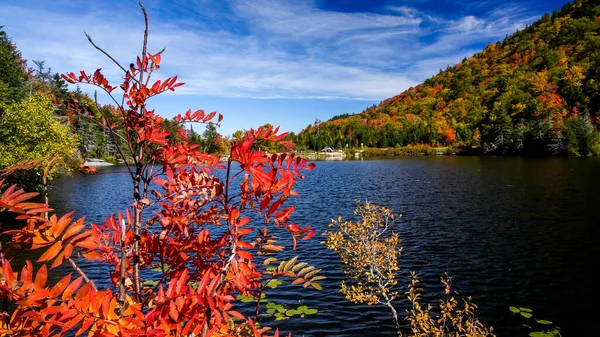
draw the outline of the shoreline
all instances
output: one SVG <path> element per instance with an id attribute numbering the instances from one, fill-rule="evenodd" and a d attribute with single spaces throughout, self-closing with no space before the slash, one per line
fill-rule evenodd
<path id="1" fill-rule="evenodd" d="M 101 159 L 95 158 L 86 158 L 85 163 L 84 161 L 83 166 L 105 167 L 111 166 L 115 166 L 115 164 L 111 163 Z"/>

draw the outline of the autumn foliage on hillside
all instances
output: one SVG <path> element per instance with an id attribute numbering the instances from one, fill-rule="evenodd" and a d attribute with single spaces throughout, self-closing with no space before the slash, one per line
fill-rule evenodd
<path id="1" fill-rule="evenodd" d="M 327 122 L 309 126 L 298 135 L 296 142 L 315 149 L 325 146 L 343 147 L 350 146 L 391 147 L 422 143 L 437 146 L 449 145 L 481 148 L 484 152 L 505 153 L 556 154 L 586 155 L 599 152 L 597 129 L 600 124 L 600 7 L 596 1 L 579 0 L 550 15 L 545 15 L 535 23 L 500 42 L 489 44 L 483 51 L 428 79 L 423 83 L 364 111 L 360 114 L 336 117 Z"/>
<path id="2" fill-rule="evenodd" d="M 73 84 L 89 84 L 104 90 L 115 102 L 111 109 L 94 109 L 74 99 L 65 106 L 71 113 L 90 117 L 108 127 L 121 156 L 126 162 L 132 184 L 131 206 L 116 214 L 107 214 L 105 222 L 90 224 L 83 218 L 75 219 L 72 214 L 53 214 L 48 205 L 31 202 L 36 193 L 27 193 L 12 186 L 0 191 L 0 212 L 13 212 L 24 224 L 22 228 L 3 232 L 8 242 L 0 247 L 0 298 L 4 304 L 0 309 L 0 336 L 64 336 L 68 335 L 109 336 L 264 336 L 269 329 L 256 323 L 256 316 L 250 317 L 238 312 L 234 306 L 237 296 L 257 295 L 263 288 L 263 278 L 288 277 L 296 284 L 320 288 L 314 271 L 309 275 L 297 269 L 296 259 L 284 261 L 267 275 L 261 267 L 268 255 L 283 250 L 266 228 L 273 227 L 289 232 L 295 250 L 297 242 L 309 239 L 315 231 L 289 221 L 295 207 L 286 206 L 286 201 L 296 193 L 293 186 L 314 165 L 293 154 L 269 155 L 255 149 L 256 142 L 272 142 L 290 150 L 292 145 L 277 128 L 252 129 L 232 143 L 228 159 L 223 163 L 218 156 L 199 151 L 198 145 L 189 143 L 184 131 L 173 138 L 167 122 L 154 111 L 147 108 L 147 99 L 183 85 L 176 77 L 152 81 L 153 72 L 160 68 L 162 54 L 146 52 L 148 25 L 147 14 L 141 7 L 147 22 L 142 54 L 127 68 L 114 61 L 123 72 L 123 81 L 118 85 L 110 84 L 101 71 L 63 74 L 63 79 Z M 222 115 L 190 110 L 174 119 L 178 123 L 219 123 Z M 29 260 L 23 267 L 13 264 L 10 257 L 20 249 L 41 250 L 36 268 Z M 81 263 L 82 259 L 110 272 L 102 283 L 89 278 Z M 55 283 L 48 282 L 52 269 L 64 264 L 72 265 L 73 271 Z M 122 100 L 113 96 L 118 88 L 123 92 Z M 98 49 L 108 55 L 88 37 L 89 41 Z M 257 219 L 263 219 L 260 226 L 256 225 Z"/>

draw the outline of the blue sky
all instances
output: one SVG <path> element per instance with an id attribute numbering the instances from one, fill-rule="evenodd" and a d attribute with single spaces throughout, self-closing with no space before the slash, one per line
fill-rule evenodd
<path id="1" fill-rule="evenodd" d="M 487 43 L 498 41 L 538 19 L 542 15 L 561 8 L 567 0 L 480 1 L 380 0 L 361 1 L 335 0 L 144 0 L 150 21 L 149 52 L 166 48 L 158 78 L 178 75 L 186 84 L 174 93 L 152 99 L 149 104 L 162 115 L 169 118 L 188 109 L 221 112 L 224 118 L 220 132 L 226 136 L 239 129 L 247 129 L 267 123 L 281 126 L 282 130 L 297 132 L 317 119 L 326 120 L 341 113 L 359 113 L 367 107 L 395 95 L 484 48 Z M 83 32 L 88 32 L 96 42 L 123 64 L 132 62 L 141 49 L 143 17 L 135 0 L 0 0 L 0 23 L 28 60 L 44 60 L 54 73 L 102 68 L 109 79 L 116 84 L 122 75 L 114 65 L 88 43 Z M 93 92 L 93 87 L 81 87 L 85 92 Z M 108 103 L 108 98 L 100 94 L 102 103 Z"/>

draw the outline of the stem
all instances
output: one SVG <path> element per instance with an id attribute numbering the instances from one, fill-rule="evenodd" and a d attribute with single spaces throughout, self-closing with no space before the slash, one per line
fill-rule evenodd
<path id="1" fill-rule="evenodd" d="M 393 324 L 399 335 L 401 335 L 400 331 L 400 327 L 396 310 L 391 303 L 387 302 L 386 304 L 390 310 L 392 314 Z"/>
<path id="2" fill-rule="evenodd" d="M 125 243 L 126 239 L 126 226 L 124 218 L 121 222 L 121 236 L 120 240 L 121 266 L 119 285 L 119 294 L 120 310 L 121 318 L 124 314 L 125 310 L 125 305 L 124 305 L 126 298 L 126 285 L 125 285 L 127 273 L 126 266 L 127 259 L 127 255 Z"/>
<path id="3" fill-rule="evenodd" d="M 8 297 L 4 297 L 2 303 L 2 309 L 5 314 L 6 312 L 6 316 L 4 317 L 6 329 L 10 329 L 10 318 L 11 316 L 9 312 L 9 308 Z M 5 262 L 5 258 L 1 240 L 0 241 L 0 265 L 3 265 Z M 3 231 L 2 226 L 2 221 L 0 221 L 0 238 Z"/>
<path id="4" fill-rule="evenodd" d="M 133 182 L 134 186 L 134 191 L 133 196 L 135 201 L 134 204 L 134 234 L 133 257 L 134 269 L 133 282 L 136 299 L 138 302 L 141 296 L 140 275 L 139 266 L 141 262 L 140 253 L 140 246 L 141 236 L 140 238 L 142 223 L 142 212 L 140 200 L 141 200 L 140 187 L 142 168 L 142 164 L 141 162 L 143 154 L 143 147 L 140 147 L 140 157 L 136 162 L 136 169 Z"/>
<path id="5" fill-rule="evenodd" d="M 90 284 L 95 291 L 97 291 L 97 288 L 94 282 L 91 280 L 89 278 L 83 271 L 83 270 L 78 267 L 75 261 L 71 258 L 68 259 L 68 260 L 71 265 L 83 278 L 87 283 L 91 283 Z"/>
<path id="6" fill-rule="evenodd" d="M 118 141 L 117 136 L 124 140 L 122 136 L 116 133 L 117 132 L 109 127 L 108 129 L 112 139 L 119 154 L 123 160 L 132 178 L 133 178 L 133 173 L 131 170 L 130 165 L 127 160 L 126 156 L 125 156 L 121 147 Z M 101 112 L 103 118 L 107 120 L 106 116 L 103 111 L 99 108 L 100 114 Z M 101 122 L 97 121 L 96 122 L 97 126 L 98 125 L 102 128 L 104 128 L 104 126 Z M 99 106 L 97 101 L 95 106 Z M 130 149 L 132 152 L 131 148 L 130 146 Z M 132 154 L 133 156 L 133 151 Z"/>
<path id="7" fill-rule="evenodd" d="M 147 53 L 148 28 L 149 27 L 148 20 L 148 15 L 141 1 L 139 1 L 139 5 L 142 11 L 144 16 L 145 26 L 143 43 L 142 48 L 142 55 L 141 53 L 142 58 L 145 58 Z M 140 68 L 139 80 L 140 86 L 143 82 L 144 76 L 144 68 L 143 66 L 141 70 Z"/>
<path id="8" fill-rule="evenodd" d="M 231 155 L 230 155 L 228 160 L 226 172 L 226 180 L 225 189 L 225 202 L 227 203 L 229 202 L 228 197 L 229 188 L 230 182 L 231 162 L 232 162 L 231 157 Z"/>
<path id="9" fill-rule="evenodd" d="M 46 205 L 49 205 L 48 189 L 47 174 L 47 168 L 44 168 L 43 174 L 42 175 L 43 195 L 44 201 Z M 44 218 L 47 219 L 48 219 L 48 212 L 44 212 Z"/>
<path id="10" fill-rule="evenodd" d="M 232 263 L 235 258 L 237 251 L 237 228 L 234 224 L 230 224 L 228 230 L 228 236 L 232 238 L 230 245 L 230 255 L 225 264 L 222 268 L 219 276 L 219 280 L 217 285 L 211 294 L 207 295 L 211 297 L 215 297 L 218 290 L 220 289 L 224 282 L 228 271 Z M 227 196 L 229 183 L 231 159 L 229 159 L 227 168 L 225 184 L 225 198 L 224 207 L 227 214 L 229 214 L 229 208 L 227 202 Z M 206 318 L 206 322 L 202 330 L 201 336 L 206 336 L 208 332 L 210 322 L 211 310 L 208 305 L 205 312 Z"/>
<path id="11" fill-rule="evenodd" d="M 268 281 L 263 284 L 259 287 L 259 292 L 257 300 L 257 304 L 255 310 L 255 314 L 254 321 L 257 322 L 258 322 L 258 318 L 259 314 L 260 306 L 262 295 L 264 291 L 266 284 L 267 284 L 275 278 L 275 276 L 271 276 Z"/>
<path id="12" fill-rule="evenodd" d="M 141 262 L 140 253 L 140 248 L 142 221 L 142 211 L 143 207 L 140 202 L 141 198 L 140 187 L 140 183 L 142 179 L 143 166 L 142 162 L 144 159 L 144 144 L 140 144 L 137 159 L 134 152 L 132 152 L 136 168 L 133 180 L 134 189 L 133 193 L 134 203 L 134 234 L 133 257 L 133 283 L 136 301 L 140 301 L 141 295 L 141 291 L 140 272 L 139 267 Z M 144 65 L 144 59 L 146 58 L 148 34 L 148 15 L 141 1 L 139 1 L 139 5 L 143 13 L 145 25 L 144 36 L 142 47 L 142 62 Z M 141 66 L 138 81 L 141 89 L 143 83 L 146 66 Z M 145 109 L 145 104 L 142 104 L 139 108 L 138 114 L 142 115 Z"/>
<path id="13" fill-rule="evenodd" d="M 105 51 L 100 47 L 94 43 L 91 37 L 88 33 L 84 31 L 84 33 L 89 42 L 98 50 L 101 52 L 111 60 L 122 70 L 126 73 L 128 72 L 121 64 L 108 53 Z"/>

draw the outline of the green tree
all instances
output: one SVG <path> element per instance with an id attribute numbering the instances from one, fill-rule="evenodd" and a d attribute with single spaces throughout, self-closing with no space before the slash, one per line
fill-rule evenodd
<path id="1" fill-rule="evenodd" d="M 231 140 L 240 139 L 244 136 L 245 132 L 246 131 L 241 130 L 237 130 L 231 135 Z"/>
<path id="2" fill-rule="evenodd" d="M 25 87 L 26 88 L 29 77 L 26 68 L 26 61 L 22 57 L 16 46 L 10 39 L 2 28 L 4 27 L 0 25 L 0 105 L 4 103 L 9 103 L 19 101 L 25 97 L 26 93 Z"/>
<path id="3" fill-rule="evenodd" d="M 565 120 L 565 123 L 563 133 L 564 142 L 566 152 L 570 155 L 587 156 L 595 153 L 594 149 L 598 142 L 598 133 L 596 132 L 587 115 L 578 116 Z"/>
<path id="4" fill-rule="evenodd" d="M 204 152 L 212 154 L 218 154 L 222 153 L 226 150 L 224 142 L 224 138 L 219 134 L 215 125 L 213 124 L 208 124 L 205 130 L 202 135 L 202 148 Z"/>
<path id="5" fill-rule="evenodd" d="M 67 168 L 69 160 L 74 157 L 78 141 L 78 137 L 72 134 L 69 127 L 65 126 L 55 116 L 53 112 L 54 107 L 50 96 L 46 94 L 34 94 L 22 102 L 10 104 L 0 108 L 0 171 L 24 161 L 36 161 L 43 184 L 55 177 L 61 169 Z"/>
<path id="6" fill-rule="evenodd" d="M 46 69 L 45 65 L 45 61 L 35 60 L 32 62 L 35 64 L 34 75 L 31 81 L 32 88 L 37 91 L 41 91 L 45 93 L 51 93 L 55 97 L 58 102 L 62 102 L 67 99 L 69 95 L 68 90 L 68 86 L 58 73 L 52 73 L 51 67 Z"/>

